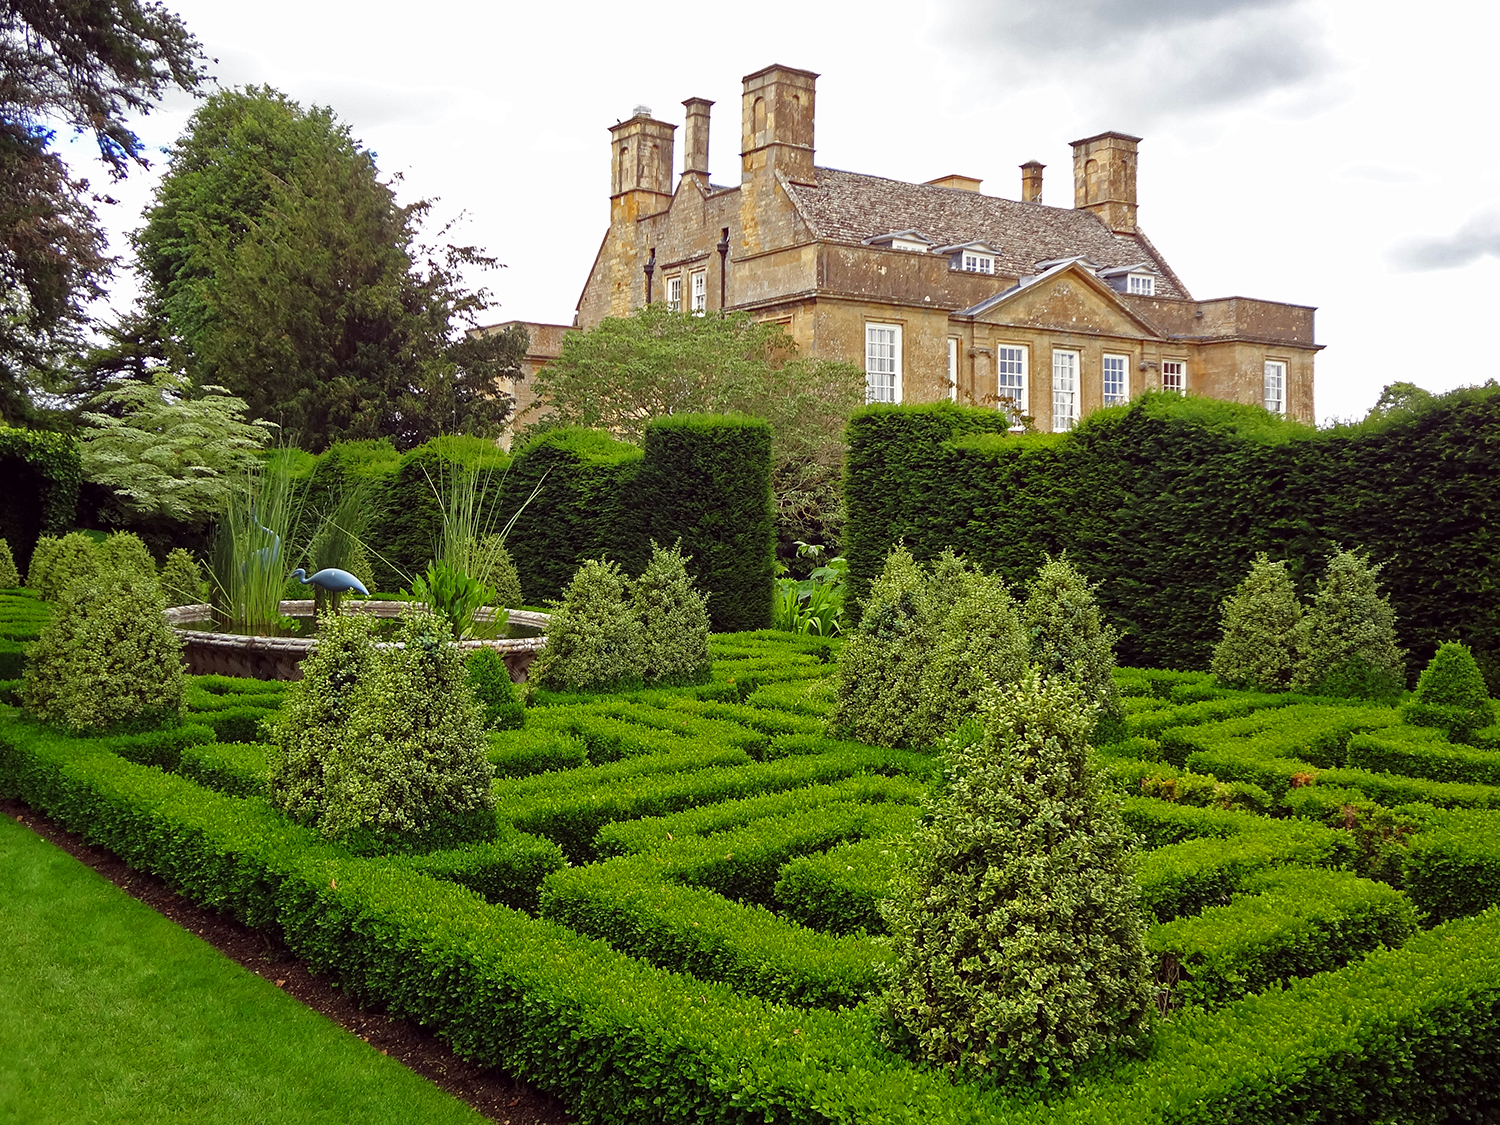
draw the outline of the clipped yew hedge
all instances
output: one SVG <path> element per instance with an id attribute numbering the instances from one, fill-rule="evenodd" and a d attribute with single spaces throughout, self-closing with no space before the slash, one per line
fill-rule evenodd
<path id="1" fill-rule="evenodd" d="M 1097 413 L 1067 435 L 1007 435 L 997 413 L 950 404 L 866 407 L 850 422 L 845 499 L 849 510 L 845 544 L 854 598 L 864 595 L 893 543 L 902 539 L 920 560 L 950 546 L 1015 583 L 1033 573 L 1046 553 L 1066 552 L 1083 573 L 1102 584 L 1097 596 L 1111 623 L 1126 633 L 1119 645 L 1120 664 L 1206 669 L 1217 635 L 1220 603 L 1241 579 L 1258 551 L 1287 561 L 1301 592 L 1308 593 L 1335 545 L 1368 550 L 1396 612 L 1398 636 L 1416 673 L 1444 640 L 1460 639 L 1472 648 L 1493 691 L 1500 692 L 1500 587 L 1493 582 L 1500 534 L 1500 386 L 1452 391 L 1421 410 L 1321 431 L 1240 404 L 1154 393 Z"/>
<path id="2" fill-rule="evenodd" d="M 19 572 L 26 573 L 37 539 L 43 535 L 62 536 L 74 523 L 82 477 L 81 457 L 73 440 L 64 434 L 0 427 L 0 536 L 10 545 Z"/>

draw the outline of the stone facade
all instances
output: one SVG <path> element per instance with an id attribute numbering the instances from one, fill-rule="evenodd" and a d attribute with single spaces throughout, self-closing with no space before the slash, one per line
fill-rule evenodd
<path id="1" fill-rule="evenodd" d="M 740 184 L 714 185 L 708 179 L 708 101 L 686 100 L 685 169 L 673 187 L 674 126 L 642 110 L 611 128 L 611 221 L 579 302 L 574 325 L 582 330 L 656 300 L 690 311 L 742 310 L 783 323 L 804 353 L 865 365 L 872 399 L 921 402 L 947 399 L 1006 408 L 1032 417 L 1041 431 L 1069 427 L 1095 408 L 1164 386 L 1235 401 L 1268 404 L 1297 419 L 1313 420 L 1314 309 L 1237 297 L 1197 301 L 1158 253 L 1137 222 L 1136 178 L 1139 138 L 1111 132 L 1074 142 L 1073 207 L 1042 203 L 1042 164 L 1022 165 L 1021 201 L 982 194 L 979 180 L 954 173 L 920 185 L 818 167 L 814 164 L 815 73 L 773 65 L 743 79 Z M 547 350 L 539 337 L 533 347 L 541 363 Z"/>

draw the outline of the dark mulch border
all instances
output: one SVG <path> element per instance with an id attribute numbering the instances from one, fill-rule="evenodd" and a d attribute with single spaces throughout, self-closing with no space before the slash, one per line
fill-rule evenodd
<path id="1" fill-rule="evenodd" d="M 170 889 L 161 879 L 134 870 L 107 849 L 91 845 L 18 800 L 0 800 L 1 812 L 57 846 L 169 920 L 195 934 L 241 966 L 270 981 L 290 995 L 501 1125 L 568 1125 L 572 1120 L 557 1100 L 496 1069 L 481 1068 L 457 1058 L 446 1044 L 415 1024 L 361 1008 L 324 977 L 313 974 L 274 937 L 199 907 Z"/>

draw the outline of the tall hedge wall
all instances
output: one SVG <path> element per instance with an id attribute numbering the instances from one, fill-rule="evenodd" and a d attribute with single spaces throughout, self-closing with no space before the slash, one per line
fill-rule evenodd
<path id="1" fill-rule="evenodd" d="M 0 426 L 0 537 L 5 538 L 23 575 L 26 571 L 37 540 L 42 535 L 61 535 L 73 526 L 82 478 L 81 458 L 73 439 L 58 433 L 25 430 Z"/>
<path id="2" fill-rule="evenodd" d="M 1380 578 L 1397 612 L 1399 633 L 1414 674 L 1444 640 L 1459 639 L 1472 646 L 1494 691 L 1500 687 L 1500 387 L 1450 392 L 1423 410 L 1321 431 L 1273 417 L 1257 407 L 1157 394 L 1093 415 L 1069 435 L 1006 435 L 993 412 L 951 405 L 865 408 L 849 424 L 846 549 L 856 598 L 877 574 L 890 544 L 901 538 L 922 559 L 949 545 L 1015 582 L 1028 577 L 1045 553 L 1066 550 L 1085 574 L 1103 582 L 1099 599 L 1115 625 L 1125 631 L 1119 655 L 1127 666 L 1205 668 L 1217 636 L 1219 603 L 1243 575 L 1257 550 L 1285 559 L 1306 593 L 1335 545 L 1364 548 L 1385 567 Z"/>
<path id="3" fill-rule="evenodd" d="M 771 499 L 771 429 L 765 421 L 747 417 L 679 415 L 656 420 L 647 427 L 644 460 L 637 483 L 647 536 L 667 547 L 681 536 L 684 554 L 690 555 L 689 570 L 701 588 L 711 592 L 707 608 L 715 631 L 751 630 L 769 627 L 774 576 L 774 517 Z"/>

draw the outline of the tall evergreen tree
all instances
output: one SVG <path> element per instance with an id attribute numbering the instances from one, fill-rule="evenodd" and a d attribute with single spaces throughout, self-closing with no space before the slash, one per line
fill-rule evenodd
<path id="1" fill-rule="evenodd" d="M 1398 699 L 1405 685 L 1404 653 L 1396 643 L 1394 610 L 1376 586 L 1380 567 L 1354 551 L 1340 550 L 1333 556 L 1319 585 L 1311 609 L 1304 620 L 1299 664 L 1291 685 L 1294 690 L 1337 696 L 1390 700 Z"/>
<path id="2" fill-rule="evenodd" d="M 1098 708 L 1098 719 L 1107 728 L 1123 719 L 1123 708 L 1113 676 L 1118 631 L 1104 624 L 1094 593 L 1095 588 L 1064 555 L 1056 558 L 1049 555 L 1028 586 L 1028 595 L 1021 618 L 1030 640 L 1031 658 L 1046 676 L 1063 676 L 1077 683 L 1086 699 Z"/>
<path id="3" fill-rule="evenodd" d="M 1284 561 L 1271 562 L 1266 554 L 1260 553 L 1233 594 L 1224 600 L 1221 610 L 1221 639 L 1213 653 L 1211 668 L 1220 681 L 1231 687 L 1269 692 L 1284 691 L 1289 685 L 1297 665 L 1303 608 Z"/>

